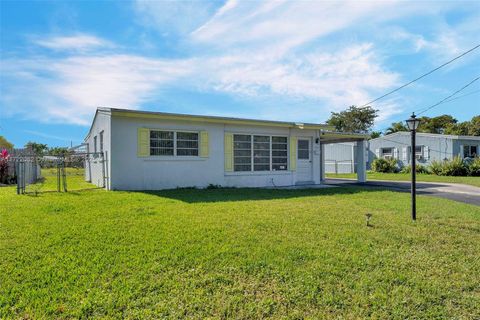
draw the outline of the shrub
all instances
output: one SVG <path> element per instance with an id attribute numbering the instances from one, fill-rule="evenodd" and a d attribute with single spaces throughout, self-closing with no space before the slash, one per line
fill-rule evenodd
<path id="1" fill-rule="evenodd" d="M 428 170 L 429 168 L 430 173 L 437 175 L 442 175 L 443 167 L 443 163 L 442 161 L 432 160 L 430 164 Z"/>
<path id="2" fill-rule="evenodd" d="M 430 172 L 427 167 L 419 164 L 416 164 L 416 172 L 418 173 L 425 174 L 429 174 Z M 403 173 L 411 173 L 411 165 L 407 165 L 402 168 L 400 172 Z"/>
<path id="3" fill-rule="evenodd" d="M 218 189 L 222 188 L 222 186 L 217 184 L 213 184 L 211 183 L 205 188 L 208 189 Z"/>
<path id="4" fill-rule="evenodd" d="M 466 176 L 468 171 L 468 168 L 460 157 L 457 156 L 453 158 L 454 159 L 444 161 L 443 163 L 442 170 L 442 175 L 449 176 Z"/>
<path id="5" fill-rule="evenodd" d="M 393 173 L 397 171 L 398 170 L 397 165 L 397 161 L 394 159 L 388 159 L 378 158 L 373 160 L 371 167 L 372 171 L 376 172 L 387 173 Z"/>
<path id="6" fill-rule="evenodd" d="M 471 176 L 480 176 L 480 157 L 477 157 L 473 159 L 468 168 L 468 174 Z"/>
<path id="7" fill-rule="evenodd" d="M 10 157 L 10 156 L 7 150 L 5 149 L 3 149 L 0 154 L 0 183 L 7 183 L 9 182 L 8 173 L 8 161 Z"/>

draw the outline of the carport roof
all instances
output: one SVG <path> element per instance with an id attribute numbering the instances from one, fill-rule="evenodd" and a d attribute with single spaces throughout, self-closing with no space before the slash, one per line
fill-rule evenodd
<path id="1" fill-rule="evenodd" d="M 321 143 L 326 144 L 340 143 L 347 142 L 353 142 L 365 140 L 369 138 L 370 136 L 369 134 L 351 133 L 347 132 L 325 131 L 321 131 L 320 135 L 320 139 Z"/>

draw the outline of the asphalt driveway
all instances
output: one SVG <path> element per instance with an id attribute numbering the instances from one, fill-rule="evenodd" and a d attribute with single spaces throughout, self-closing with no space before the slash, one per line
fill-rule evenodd
<path id="1" fill-rule="evenodd" d="M 473 186 L 461 184 L 457 184 L 434 182 L 417 182 L 417 194 L 438 197 L 480 206 L 480 188 Z M 346 185 L 344 186 L 353 185 L 367 187 L 387 189 L 395 191 L 406 192 L 410 192 L 410 182 L 404 181 L 394 181 L 374 180 L 368 181 L 364 183 L 360 183 L 355 180 L 347 179 L 326 179 L 324 184 L 338 186 Z"/>

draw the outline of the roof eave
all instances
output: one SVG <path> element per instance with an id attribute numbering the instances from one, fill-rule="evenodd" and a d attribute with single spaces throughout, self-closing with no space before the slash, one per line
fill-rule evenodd
<path id="1" fill-rule="evenodd" d="M 118 116 L 134 118 L 147 118 L 167 120 L 194 121 L 201 121 L 213 123 L 241 124 L 246 125 L 252 125 L 273 126 L 304 129 L 323 130 L 333 129 L 331 128 L 333 127 L 325 124 L 303 123 L 299 123 L 278 121 L 274 121 L 254 119 L 250 119 L 227 117 L 223 117 L 200 115 L 192 115 L 171 113 L 155 112 L 134 110 L 118 109 L 110 109 L 112 116 Z"/>

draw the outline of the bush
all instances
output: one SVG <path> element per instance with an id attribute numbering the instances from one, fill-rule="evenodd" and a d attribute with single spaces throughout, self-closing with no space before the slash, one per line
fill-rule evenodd
<path id="1" fill-rule="evenodd" d="M 459 156 L 455 157 L 450 160 L 446 160 L 442 162 L 442 166 L 441 173 L 440 175 L 447 176 L 466 176 L 468 172 L 468 167 L 463 161 Z"/>
<path id="2" fill-rule="evenodd" d="M 5 149 L 3 149 L 0 154 L 0 183 L 8 183 L 10 179 L 9 180 L 8 171 L 8 163 L 10 156 L 7 150 Z"/>
<path id="3" fill-rule="evenodd" d="M 427 167 L 419 164 L 416 164 L 416 172 L 422 174 L 429 174 L 430 172 Z M 403 173 L 411 173 L 411 165 L 409 165 L 403 167 L 400 172 Z"/>
<path id="4" fill-rule="evenodd" d="M 461 158 L 457 156 L 450 160 L 445 161 L 444 164 L 443 169 L 442 171 L 443 175 L 450 176 L 466 176 L 468 171 L 466 166 Z"/>
<path id="5" fill-rule="evenodd" d="M 477 157 L 473 159 L 468 168 L 468 174 L 471 176 L 480 176 L 480 157 Z"/>
<path id="6" fill-rule="evenodd" d="M 429 168 L 430 173 L 437 175 L 442 175 L 443 167 L 443 162 L 441 161 L 433 160 L 429 166 L 428 170 Z"/>
<path id="7" fill-rule="evenodd" d="M 385 173 L 393 173 L 397 171 L 398 171 L 397 165 L 397 161 L 394 159 L 388 159 L 378 158 L 373 160 L 371 167 L 372 171 L 376 172 Z"/>

